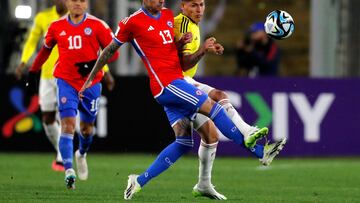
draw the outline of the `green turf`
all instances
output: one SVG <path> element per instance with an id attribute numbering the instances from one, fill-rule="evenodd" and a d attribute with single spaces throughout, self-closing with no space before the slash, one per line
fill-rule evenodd
<path id="1" fill-rule="evenodd" d="M 248 202 L 255 203 L 264 202 L 268 203 L 291 202 L 360 202 L 360 158 L 336 159 L 278 159 L 268 168 L 259 167 L 259 162 L 253 159 L 217 158 L 214 166 L 213 181 L 217 190 L 228 197 L 228 202 Z M 0 202 L 123 202 L 123 191 L 126 185 L 127 175 L 131 173 L 141 173 L 156 157 L 152 155 L 139 155 L 89 154 L 88 161 L 90 169 L 89 180 L 84 182 L 79 180 L 76 184 L 76 190 L 72 191 L 65 190 L 63 173 L 53 172 L 50 168 L 52 154 L 12 154 L 0 153 Z M 149 183 L 132 201 L 141 202 L 208 202 L 208 198 L 193 198 L 190 191 L 197 180 L 197 157 L 189 156 L 181 159 L 172 168 Z"/>

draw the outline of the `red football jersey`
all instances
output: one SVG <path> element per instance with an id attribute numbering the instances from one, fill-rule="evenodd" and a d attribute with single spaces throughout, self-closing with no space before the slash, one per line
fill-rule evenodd
<path id="1" fill-rule="evenodd" d="M 130 42 L 136 50 L 146 67 L 149 74 L 151 90 L 155 97 L 161 94 L 164 88 L 175 79 L 183 78 L 182 71 L 176 46 L 174 42 L 174 33 L 173 29 L 174 21 L 174 17 L 171 10 L 164 8 L 156 18 L 143 9 L 140 9 L 128 17 L 119 22 L 119 26 L 115 34 L 115 41 L 119 43 L 120 45 L 126 42 Z"/>
<path id="2" fill-rule="evenodd" d="M 106 47 L 112 40 L 114 35 L 108 25 L 103 21 L 89 14 L 85 14 L 84 18 L 79 24 L 73 24 L 68 15 L 65 16 L 56 21 L 51 24 L 45 37 L 45 47 L 50 48 L 54 47 L 57 43 L 59 51 L 59 57 L 57 63 L 55 64 L 54 77 L 63 79 L 73 87 L 79 91 L 87 79 L 87 75 L 92 68 L 88 62 L 90 62 L 93 66 L 100 53 L 101 49 Z M 96 74 L 93 84 L 99 83 L 105 73 L 102 70 Z M 82 64 L 82 69 L 80 70 L 79 64 Z"/>

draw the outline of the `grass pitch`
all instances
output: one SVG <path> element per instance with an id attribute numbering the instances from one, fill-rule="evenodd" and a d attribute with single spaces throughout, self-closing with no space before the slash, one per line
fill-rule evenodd
<path id="1" fill-rule="evenodd" d="M 360 202 L 360 158 L 293 159 L 276 159 L 270 167 L 261 167 L 256 159 L 232 158 L 218 157 L 215 162 L 213 173 L 213 183 L 218 191 L 228 197 L 228 202 L 249 202 L 253 203 L 264 202 L 268 203 L 275 202 Z M 105 154 L 89 154 L 88 158 L 89 170 L 89 181 L 77 181 L 76 190 L 72 191 L 67 190 L 64 183 L 64 174 L 59 172 L 53 172 L 50 167 L 53 156 L 52 154 L 16 154 L 0 153 L 0 202 L 122 202 L 128 174 L 133 173 L 142 173 L 155 159 L 155 155 Z M 194 198 L 190 193 L 197 180 L 198 168 L 198 162 L 196 156 L 188 156 L 182 158 L 166 172 L 153 180 L 134 197 L 133 202 L 208 202 L 213 201 L 206 198 Z"/>

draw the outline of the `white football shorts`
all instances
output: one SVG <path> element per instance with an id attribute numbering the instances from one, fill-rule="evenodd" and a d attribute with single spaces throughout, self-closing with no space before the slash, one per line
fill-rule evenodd
<path id="1" fill-rule="evenodd" d="M 214 88 L 208 85 L 198 82 L 192 78 L 187 76 L 185 76 L 184 79 L 189 83 L 193 85 L 207 94 L 209 94 Z M 206 116 L 202 114 L 198 113 L 197 114 L 194 121 L 193 119 L 193 126 L 195 130 L 197 130 L 204 124 L 209 120 L 211 119 Z"/>
<path id="2" fill-rule="evenodd" d="M 50 112 L 57 111 L 57 90 L 56 79 L 54 78 L 52 79 L 40 79 L 39 96 L 39 100 L 40 108 L 42 112 Z"/>

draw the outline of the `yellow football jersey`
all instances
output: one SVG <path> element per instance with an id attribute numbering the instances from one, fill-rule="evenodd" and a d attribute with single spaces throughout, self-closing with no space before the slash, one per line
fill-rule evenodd
<path id="1" fill-rule="evenodd" d="M 26 42 L 23 49 L 22 55 L 21 62 L 28 63 L 29 60 L 34 53 L 37 47 L 39 41 L 41 37 L 45 35 L 51 22 L 60 18 L 59 14 L 56 11 L 56 7 L 54 6 L 50 8 L 40 12 L 35 16 L 34 23 Z M 53 71 L 54 65 L 58 58 L 58 50 L 57 46 L 53 48 L 52 52 L 47 61 L 43 64 L 41 74 L 41 78 L 48 79 L 53 78 Z"/>
<path id="2" fill-rule="evenodd" d="M 177 41 L 181 38 L 184 33 L 191 32 L 192 34 L 192 42 L 185 45 L 183 49 L 183 53 L 187 53 L 192 54 L 196 52 L 199 49 L 200 45 L 200 30 L 198 25 L 188 17 L 181 13 L 179 15 L 174 18 L 174 26 L 175 38 Z M 195 65 L 195 66 L 183 73 L 185 77 L 186 76 L 193 77 L 195 76 L 197 70 L 198 64 Z"/>
<path id="3" fill-rule="evenodd" d="M 34 53 L 37 47 L 39 41 L 46 33 L 51 23 L 61 17 L 57 12 L 55 6 L 52 7 L 38 13 L 35 17 L 33 26 L 27 39 L 24 46 L 22 54 L 21 62 L 27 64 L 29 60 Z M 53 70 L 57 61 L 59 54 L 57 46 L 55 46 L 46 62 L 43 64 L 41 72 L 41 78 L 45 79 L 49 79 L 53 78 Z M 107 66 L 103 68 L 105 71 L 109 71 Z"/>

